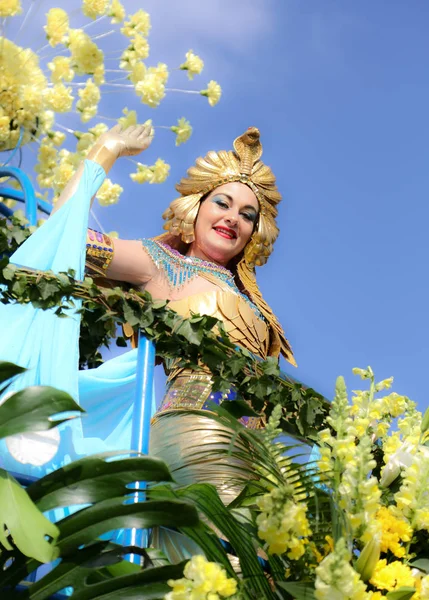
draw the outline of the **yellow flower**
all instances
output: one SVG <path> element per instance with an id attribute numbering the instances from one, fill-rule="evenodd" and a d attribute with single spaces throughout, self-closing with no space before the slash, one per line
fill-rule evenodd
<path id="1" fill-rule="evenodd" d="M 198 56 L 194 54 L 192 50 L 189 50 L 186 54 L 186 61 L 180 65 L 180 69 L 187 70 L 188 77 L 191 81 L 195 75 L 201 73 L 204 67 L 204 63 L 202 59 Z"/>
<path id="2" fill-rule="evenodd" d="M 146 59 L 149 55 L 149 44 L 146 38 L 140 34 L 136 34 L 133 38 L 131 43 L 121 56 L 120 63 L 120 68 L 129 70 L 133 68 L 141 59 Z"/>
<path id="3" fill-rule="evenodd" d="M 136 182 L 141 184 L 147 182 L 151 184 L 154 183 L 163 183 L 166 179 L 169 173 L 170 166 L 161 159 L 159 158 L 153 166 L 148 166 L 138 162 L 137 165 L 137 172 L 130 174 L 131 179 Z"/>
<path id="4" fill-rule="evenodd" d="M 87 122 L 91 118 L 96 115 L 100 98 L 100 92 L 99 88 L 95 85 L 91 79 L 88 79 L 84 88 L 79 90 L 78 94 L 80 98 L 76 104 L 76 108 L 81 114 L 81 118 L 82 122 Z"/>
<path id="5" fill-rule="evenodd" d="M 47 84 L 46 78 L 39 66 L 38 56 L 30 49 L 21 48 L 4 37 L 1 41 L 0 68 L 0 116 L 9 118 L 10 131 L 6 135 L 6 128 L 3 124 L 0 145 L 0 152 L 15 147 L 19 139 L 21 125 L 23 131 L 22 146 L 42 133 L 42 119 L 46 104 L 45 91 Z"/>
<path id="6" fill-rule="evenodd" d="M 167 82 L 169 74 L 167 65 L 164 63 L 158 63 L 157 67 L 151 67 L 148 69 L 148 73 L 154 75 L 159 78 L 161 82 L 165 85 Z"/>
<path id="7" fill-rule="evenodd" d="M 393 515 L 393 511 L 386 507 L 381 507 L 377 513 L 376 518 L 380 522 L 382 527 L 381 548 L 381 552 L 387 552 L 390 550 L 396 557 L 401 558 L 405 555 L 405 549 L 399 542 L 408 542 L 411 540 L 413 532 L 411 527 L 405 519 L 400 519 Z"/>
<path id="8" fill-rule="evenodd" d="M 95 19 L 100 16 L 104 15 L 109 7 L 110 0 L 82 0 L 82 11 L 84 15 L 90 18 Z"/>
<path id="9" fill-rule="evenodd" d="M 297 502 L 293 499 L 293 488 L 283 487 L 274 488 L 268 493 L 258 498 L 256 502 L 261 511 L 256 520 L 258 527 L 258 536 L 268 543 L 268 550 L 270 554 L 283 554 L 287 552 L 287 556 L 293 560 L 299 559 L 305 553 L 305 547 L 308 542 L 307 536 L 312 535 L 306 515 L 307 509 L 306 504 Z"/>
<path id="10" fill-rule="evenodd" d="M 6 142 L 9 137 L 10 133 L 10 118 L 6 116 L 2 116 L 1 118 L 0 116 L 0 142 Z"/>
<path id="11" fill-rule="evenodd" d="M 136 93 L 140 96 L 142 102 L 154 108 L 158 106 L 161 101 L 165 96 L 165 86 L 157 75 L 153 73 L 146 73 L 142 80 L 139 81 L 135 86 Z"/>
<path id="12" fill-rule="evenodd" d="M 111 22 L 115 24 L 116 24 L 123 21 L 125 17 L 126 13 L 124 8 L 120 1 L 118 0 L 112 0 L 112 2 L 107 16 L 112 17 Z"/>
<path id="13" fill-rule="evenodd" d="M 350 554 L 347 550 L 343 538 L 336 543 L 335 549 L 332 553 L 325 557 L 316 569 L 315 591 L 314 595 L 317 600 L 331 600 L 334 598 L 337 600 L 367 600 L 366 586 L 357 573 L 350 564 Z"/>
<path id="14" fill-rule="evenodd" d="M 192 133 L 192 127 L 189 122 L 183 117 L 178 120 L 177 126 L 173 126 L 170 128 L 176 135 L 176 147 L 183 143 L 187 141 L 190 137 Z"/>
<path id="15" fill-rule="evenodd" d="M 221 566 L 216 563 L 207 561 L 206 558 L 200 555 L 194 555 L 186 565 L 184 571 L 184 577 L 178 580 L 169 580 L 168 585 L 173 589 L 165 596 L 165 600 L 182 600 L 186 599 L 201 600 L 219 600 L 222 598 L 229 598 L 237 592 L 237 584 L 236 580 L 227 576 L 226 572 Z"/>
<path id="16" fill-rule="evenodd" d="M 48 131 L 47 135 L 49 139 L 55 146 L 59 146 L 65 141 L 66 135 L 64 132 L 54 131 Z"/>
<path id="17" fill-rule="evenodd" d="M 387 563 L 386 559 L 381 559 L 377 564 L 370 581 L 373 586 L 381 590 L 392 591 L 403 586 L 414 587 L 416 582 L 409 567 L 399 561 L 395 561 L 388 564 Z"/>
<path id="18" fill-rule="evenodd" d="M 69 82 L 73 80 L 75 74 L 73 69 L 71 67 L 71 58 L 64 56 L 55 56 L 52 61 L 48 63 L 48 68 L 52 71 L 51 76 L 52 82 L 57 83 L 61 81 Z"/>
<path id="19" fill-rule="evenodd" d="M 103 53 L 98 47 L 82 29 L 71 29 L 69 33 L 69 41 L 68 43 L 71 54 L 72 64 L 78 74 L 94 74 L 97 68 L 103 65 Z"/>
<path id="20" fill-rule="evenodd" d="M 356 368 L 356 367 L 352 369 L 352 373 L 361 377 L 361 379 L 371 379 L 372 375 L 373 375 L 372 370 L 369 366 L 367 369 Z"/>
<path id="21" fill-rule="evenodd" d="M 0 4 L 0 17 L 7 17 L 14 16 L 21 13 L 22 11 L 20 0 L 2 0 Z"/>
<path id="22" fill-rule="evenodd" d="M 47 23 L 44 27 L 49 44 L 53 47 L 64 42 L 69 31 L 69 21 L 67 12 L 60 8 L 51 8 L 47 14 Z"/>
<path id="23" fill-rule="evenodd" d="M 105 76 L 104 78 L 105 73 L 105 69 L 104 64 L 98 64 L 95 68 L 93 72 L 93 76 L 94 82 L 98 85 L 102 85 L 105 81 Z"/>
<path id="24" fill-rule="evenodd" d="M 151 26 L 150 19 L 150 15 L 142 9 L 140 9 L 135 13 L 129 16 L 129 20 L 125 22 L 123 27 L 121 28 L 121 32 L 127 37 L 133 37 L 137 33 L 139 33 L 146 37 L 148 37 Z"/>
<path id="25" fill-rule="evenodd" d="M 134 85 L 143 80 L 146 73 L 146 67 L 143 62 L 139 61 L 132 67 L 130 75 L 128 77 Z"/>
<path id="26" fill-rule="evenodd" d="M 68 182 L 74 174 L 76 169 L 71 163 L 63 161 L 55 168 L 53 179 L 53 184 L 56 194 L 62 191 Z"/>
<path id="27" fill-rule="evenodd" d="M 116 204 L 118 201 L 123 189 L 119 184 L 115 184 L 108 178 L 106 178 L 96 194 L 96 198 L 97 198 L 101 206 L 108 206 L 112 204 Z"/>
<path id="28" fill-rule="evenodd" d="M 200 91 L 200 94 L 207 97 L 209 102 L 210 106 L 215 106 L 218 102 L 221 96 L 222 91 L 220 86 L 216 81 L 211 80 L 208 85 L 207 89 Z"/>
<path id="29" fill-rule="evenodd" d="M 71 88 L 67 88 L 64 84 L 58 83 L 52 87 L 47 89 L 46 93 L 47 101 L 48 105 L 56 112 L 66 112 L 70 111 L 74 100 L 72 93 Z"/>
<path id="30" fill-rule="evenodd" d="M 170 166 L 162 158 L 158 158 L 153 167 L 153 179 L 149 183 L 163 183 L 167 178 L 170 170 Z"/>

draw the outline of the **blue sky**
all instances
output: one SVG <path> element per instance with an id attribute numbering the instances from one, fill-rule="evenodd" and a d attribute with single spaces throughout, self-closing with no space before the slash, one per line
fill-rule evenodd
<path id="1" fill-rule="evenodd" d="M 266 298 L 282 322 L 293 347 L 299 367 L 295 370 L 283 363 L 285 370 L 331 398 L 336 376 L 343 373 L 351 389 L 361 386 L 350 369 L 371 365 L 378 379 L 395 376 L 394 390 L 415 399 L 422 411 L 428 404 L 426 375 L 429 358 L 429 331 L 427 265 L 428 259 L 429 127 L 428 24 L 429 6 L 426 1 L 402 2 L 359 0 L 218 0 L 124 1 L 129 13 L 144 7 L 152 16 L 150 65 L 164 60 L 171 68 L 179 65 L 190 47 L 206 61 L 204 73 L 189 83 L 184 72 L 173 72 L 168 86 L 202 90 L 211 78 L 220 81 L 224 93 L 219 105 L 211 109 L 204 97 L 170 93 L 156 111 L 145 106 L 128 91 L 104 95 L 100 113 L 112 117 L 120 116 L 122 106 L 136 109 L 142 121 L 152 117 L 155 125 L 172 125 L 180 116 L 187 116 L 195 129 L 190 142 L 176 149 L 172 133 L 159 129 L 153 144 L 139 160 L 151 165 L 160 155 L 172 165 L 170 178 L 163 186 L 134 185 L 128 177 L 132 165 L 124 160 L 117 162 L 111 177 L 126 188 L 119 205 L 95 210 L 106 231 L 118 230 L 124 239 L 156 235 L 162 228 L 161 213 L 176 196 L 174 185 L 196 158 L 211 149 L 230 149 L 234 138 L 251 124 L 261 128 L 265 162 L 272 167 L 283 195 L 279 219 L 281 234 L 269 263 L 258 271 L 258 280 Z M 41 28 L 44 13 L 51 6 L 65 3 L 42 0 L 24 39 L 34 49 L 43 44 Z M 124 39 L 112 34 L 100 45 L 107 51 L 122 49 Z M 67 0 L 74 28 L 85 21 L 73 9 L 79 2 Z M 58 121 L 66 126 L 83 129 L 76 118 L 65 115 Z M 33 154 L 26 151 L 26 163 L 30 168 Z M 107 31 L 107 23 L 88 31 Z"/>

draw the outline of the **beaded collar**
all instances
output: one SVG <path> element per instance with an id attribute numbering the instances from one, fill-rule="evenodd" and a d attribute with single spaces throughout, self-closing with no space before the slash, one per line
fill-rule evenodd
<path id="1" fill-rule="evenodd" d="M 171 287 L 178 289 L 196 277 L 206 273 L 213 275 L 229 286 L 233 292 L 245 300 L 259 318 L 263 319 L 262 315 L 254 303 L 244 294 L 240 291 L 235 283 L 233 273 L 226 268 L 211 262 L 206 261 L 197 257 L 184 256 L 178 251 L 172 248 L 166 243 L 150 239 L 143 239 L 142 244 L 155 264 L 165 275 Z"/>

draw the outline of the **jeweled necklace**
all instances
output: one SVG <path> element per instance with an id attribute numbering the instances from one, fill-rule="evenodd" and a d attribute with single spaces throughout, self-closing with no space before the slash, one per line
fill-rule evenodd
<path id="1" fill-rule="evenodd" d="M 260 318 L 262 318 L 261 313 L 248 297 L 239 290 L 234 280 L 234 277 L 231 271 L 224 267 L 197 257 L 183 255 L 177 250 L 172 248 L 166 243 L 150 239 L 145 239 L 141 242 L 151 257 L 155 264 L 166 276 L 170 286 L 179 289 L 195 277 L 200 276 L 204 273 L 209 273 L 214 275 L 229 286 L 235 293 L 243 298 Z"/>

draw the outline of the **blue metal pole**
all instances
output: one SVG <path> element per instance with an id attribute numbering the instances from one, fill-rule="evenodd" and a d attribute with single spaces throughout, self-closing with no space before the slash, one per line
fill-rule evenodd
<path id="1" fill-rule="evenodd" d="M 35 226 L 37 223 L 37 202 L 31 181 L 27 175 L 20 169 L 16 167 L 12 167 L 0 166 L 0 177 L 6 177 L 4 176 L 12 177 L 17 180 L 21 187 L 23 192 L 23 199 L 25 202 L 25 213 L 30 225 Z M 10 189 L 6 188 L 9 197 L 14 197 L 11 193 Z M 2 190 L 2 195 L 6 196 L 4 187 Z M 20 200 L 22 199 L 19 197 L 15 196 L 15 199 Z"/>
<path id="2" fill-rule="evenodd" d="M 131 445 L 131 449 L 144 454 L 149 454 L 149 439 L 154 377 L 155 345 L 140 332 L 139 333 L 136 381 L 136 396 L 134 406 L 132 422 Z M 124 546 L 132 545 L 140 547 L 147 547 L 148 543 L 148 531 L 133 528 L 125 532 L 124 541 Z M 136 482 L 136 491 L 131 502 L 137 502 L 144 499 L 145 482 Z M 142 558 L 138 555 L 131 554 L 128 558 L 132 562 L 136 564 L 140 564 Z"/>

